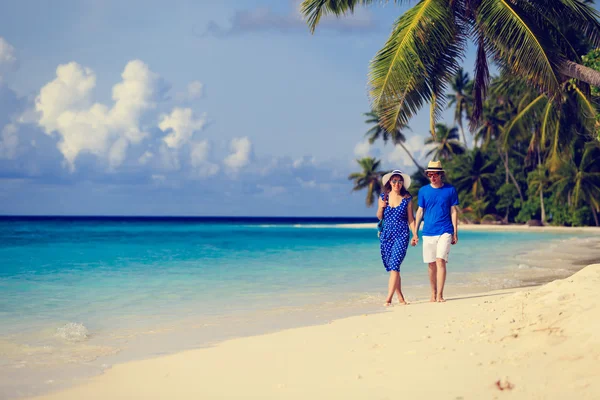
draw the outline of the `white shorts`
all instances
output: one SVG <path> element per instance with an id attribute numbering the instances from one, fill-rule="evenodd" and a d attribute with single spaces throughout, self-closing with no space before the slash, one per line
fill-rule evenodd
<path id="1" fill-rule="evenodd" d="M 436 236 L 422 236 L 423 244 L 423 259 L 424 263 L 428 263 L 435 262 L 437 258 L 444 259 L 447 263 L 452 240 L 452 235 L 448 233 L 444 233 L 444 234 Z"/>

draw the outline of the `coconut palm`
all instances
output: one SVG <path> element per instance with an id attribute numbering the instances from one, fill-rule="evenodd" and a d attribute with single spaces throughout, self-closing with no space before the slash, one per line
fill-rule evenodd
<path id="1" fill-rule="evenodd" d="M 448 94 L 448 108 L 454 107 L 454 122 L 459 126 L 465 147 L 467 147 L 467 143 L 463 125 L 463 115 L 468 116 L 468 112 L 471 102 L 470 93 L 472 90 L 472 83 L 469 77 L 468 73 L 464 72 L 462 68 L 459 68 L 456 74 L 452 78 L 451 83 L 452 93 Z"/>
<path id="2" fill-rule="evenodd" d="M 600 145 L 596 142 L 588 142 L 584 146 L 582 151 L 573 151 L 573 157 L 568 161 L 563 163 L 553 176 L 554 182 L 551 188 L 556 191 L 558 200 L 566 203 L 570 207 L 577 207 L 584 203 L 588 203 L 592 211 L 596 226 L 600 226 L 597 213 L 600 208 L 600 167 L 597 162 L 600 158 Z"/>
<path id="3" fill-rule="evenodd" d="M 585 93 L 585 89 L 575 82 L 566 82 L 561 85 L 563 89 L 558 98 L 553 101 L 544 94 L 522 98 L 527 101 L 517 114 L 506 125 L 504 140 L 505 144 L 512 133 L 520 125 L 534 131 L 540 126 L 539 144 L 542 150 L 548 148 L 549 152 L 548 166 L 553 173 L 561 164 L 561 154 L 570 149 L 570 144 L 578 133 L 591 138 L 595 134 L 597 122 L 595 118 L 598 113 L 597 108 Z"/>
<path id="4" fill-rule="evenodd" d="M 458 155 L 464 153 L 465 149 L 460 141 L 457 127 L 449 128 L 444 124 L 438 123 L 436 126 L 435 137 L 430 137 L 425 140 L 426 145 L 434 144 L 436 146 L 427 153 L 427 157 L 433 154 L 433 158 L 438 159 L 443 159 L 447 160 L 451 159 L 454 155 Z"/>
<path id="5" fill-rule="evenodd" d="M 366 200 L 366 206 L 371 207 L 374 203 L 375 199 L 379 196 L 382 190 L 381 179 L 383 172 L 379 170 L 380 161 L 374 158 L 366 157 L 367 158 L 358 159 L 357 162 L 362 168 L 362 172 L 353 173 L 348 176 L 349 179 L 354 181 L 353 191 L 357 191 L 367 189 Z"/>
<path id="6" fill-rule="evenodd" d="M 561 94 L 561 83 L 569 77 L 600 87 L 600 72 L 581 65 L 579 57 L 565 33 L 566 28 L 578 32 L 596 47 L 600 47 L 600 25 L 597 12 L 591 5 L 575 0 L 421 0 L 398 18 L 387 41 L 371 62 L 369 76 L 370 95 L 375 111 L 380 115 L 382 126 L 390 132 L 405 124 L 427 101 L 436 111 L 452 75 L 458 71 L 460 60 L 466 55 L 466 40 L 472 40 L 477 45 L 473 94 L 474 103 L 471 121 L 474 127 L 482 115 L 482 107 L 489 79 L 488 59 L 494 60 L 502 70 L 510 71 L 553 100 Z M 354 12 L 355 6 L 372 4 L 376 0 L 304 0 L 300 9 L 313 33 L 322 16 L 329 14 L 339 16 Z M 434 134 L 434 117 L 430 129 Z"/>
<path id="7" fill-rule="evenodd" d="M 469 192 L 475 201 L 483 199 L 485 195 L 495 187 L 495 178 L 494 174 L 496 170 L 496 166 L 497 162 L 486 158 L 485 154 L 479 149 L 474 149 L 461 157 L 460 162 L 456 162 L 454 168 L 450 177 L 454 186 L 460 191 Z"/>
<path id="8" fill-rule="evenodd" d="M 548 189 L 552 182 L 549 176 L 548 171 L 546 167 L 540 164 L 536 169 L 529 173 L 528 179 L 529 188 L 533 196 L 539 195 L 540 200 L 541 214 L 541 218 L 542 224 L 546 224 L 546 217 L 544 201 L 544 192 Z"/>
<path id="9" fill-rule="evenodd" d="M 381 138 L 384 142 L 384 144 L 391 139 L 394 145 L 399 145 L 404 150 L 415 165 L 420 171 L 424 171 L 424 168 L 419 164 L 405 145 L 406 138 L 401 129 L 398 129 L 391 133 L 386 130 L 381 126 L 379 116 L 374 112 L 373 111 L 364 114 L 367 118 L 365 123 L 374 125 L 364 134 L 369 138 L 369 143 L 373 144 L 377 139 Z"/>

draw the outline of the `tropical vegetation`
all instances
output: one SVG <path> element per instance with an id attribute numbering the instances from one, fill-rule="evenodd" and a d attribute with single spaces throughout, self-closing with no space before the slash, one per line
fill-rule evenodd
<path id="1" fill-rule="evenodd" d="M 474 223 L 525 223 L 533 220 L 543 224 L 574 226 L 600 225 L 600 142 L 597 137 L 598 123 L 596 105 L 600 99 L 593 91 L 578 93 L 568 81 L 558 103 L 550 103 L 529 87 L 525 81 L 513 75 L 501 74 L 490 81 L 490 90 L 484 100 L 484 114 L 480 124 L 473 129 L 466 147 L 461 137 L 459 121 L 453 119 L 454 126 L 436 123 L 436 137 L 425 137 L 423 151 L 428 159 L 441 159 L 446 170 L 446 179 L 458 189 L 463 221 Z M 381 125 L 377 125 L 377 114 L 371 111 L 368 123 L 373 126 L 367 133 L 373 142 L 386 137 L 392 138 Z M 410 190 L 416 199 L 420 187 L 428 183 L 421 168 L 416 168 Z M 373 180 L 383 174 L 379 160 L 371 159 L 367 173 Z M 465 96 L 465 104 L 460 118 L 469 119 L 472 106 L 470 96 Z M 585 59 L 594 61 L 600 52 L 593 49 Z M 377 135 L 373 136 L 374 126 L 379 126 Z M 452 111 L 455 103 L 447 105 Z"/>
<path id="2" fill-rule="evenodd" d="M 449 85 L 461 87 L 463 95 L 467 87 L 464 76 L 454 79 L 460 71 L 461 62 L 465 55 L 468 40 L 476 45 L 475 75 L 472 84 L 472 110 L 469 115 L 472 128 L 478 126 L 481 120 L 490 79 L 489 60 L 493 60 L 503 74 L 511 74 L 526 82 L 528 86 L 543 94 L 549 103 L 561 104 L 564 94 L 564 82 L 570 78 L 576 78 L 575 86 L 584 91 L 588 83 L 600 88 L 600 72 L 584 65 L 581 55 L 586 53 L 581 49 L 587 46 L 600 47 L 600 25 L 597 12 L 588 0 L 421 0 L 397 18 L 387 41 L 371 62 L 369 76 L 370 95 L 373 109 L 380 117 L 382 127 L 392 133 L 399 127 L 407 125 L 411 117 L 426 104 L 430 104 L 431 121 L 430 134 L 435 135 L 435 123 L 445 102 L 444 93 Z M 324 15 L 342 16 L 353 12 L 357 6 L 390 2 L 381 0 L 304 0 L 301 5 L 301 11 L 313 33 Z M 456 105 L 462 114 L 462 106 L 456 98 Z M 409 1 L 395 0 L 398 5 Z"/>
<path id="3" fill-rule="evenodd" d="M 459 192 L 463 220 L 476 223 L 501 223 L 538 221 L 542 224 L 579 226 L 584 225 L 599 225 L 600 201 L 600 115 L 597 110 L 600 99 L 600 16 L 590 0 L 420 0 L 398 16 L 387 41 L 370 62 L 369 83 L 372 110 L 366 114 L 371 127 L 367 133 L 371 143 L 380 140 L 403 148 L 416 166 L 411 191 L 416 198 L 419 187 L 428 183 L 421 166 L 405 144 L 409 120 L 424 106 L 429 103 L 429 137 L 425 137 L 421 157 L 443 160 L 447 179 Z M 312 33 L 324 15 L 340 17 L 353 12 L 356 7 L 389 2 L 384 0 L 304 0 L 300 8 Z M 374 203 L 374 196 L 382 190 L 376 178 L 381 176 L 380 159 L 366 158 L 358 161 L 363 171 L 350 175 L 356 190 L 367 189 L 367 206 Z M 469 40 L 476 46 L 474 75 L 472 79 L 462 65 Z M 453 118 L 449 125 L 440 121 L 445 108 L 452 110 Z M 490 77 L 490 62 L 494 62 L 498 72 L 496 76 Z M 468 121 L 469 133 L 465 128 L 464 121 Z M 398 4 L 411 2 L 395 0 Z"/>

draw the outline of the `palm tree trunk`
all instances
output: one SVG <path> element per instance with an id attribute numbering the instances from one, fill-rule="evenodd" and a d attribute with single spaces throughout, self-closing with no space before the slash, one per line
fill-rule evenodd
<path id="1" fill-rule="evenodd" d="M 577 79 L 585 82 L 593 86 L 600 87 L 600 72 L 593 69 L 577 63 L 568 60 L 561 64 L 560 68 L 560 72 L 568 77 Z"/>
<path id="2" fill-rule="evenodd" d="M 546 216 L 544 204 L 543 193 L 543 191 L 540 187 L 540 193 L 541 211 L 541 218 L 542 224 L 546 225 L 545 224 Z"/>
<path id="3" fill-rule="evenodd" d="M 464 131 L 462 119 L 462 113 L 461 116 L 458 122 L 459 122 L 459 126 L 463 140 L 465 147 L 466 148 L 468 149 L 465 132 Z"/>
<path id="4" fill-rule="evenodd" d="M 410 152 L 404 145 L 402 142 L 397 142 L 405 151 L 408 155 L 409 157 L 417 167 L 420 171 L 424 171 L 424 168 L 418 164 L 418 163 L 414 158 Z"/>
<path id="5" fill-rule="evenodd" d="M 514 176 L 510 170 L 508 166 L 508 154 L 507 152 L 505 153 L 506 159 L 504 157 L 499 147 L 498 148 L 498 152 L 504 164 L 505 170 L 508 177 L 509 175 L 511 179 L 517 190 L 520 197 L 521 203 L 521 207 L 524 203 L 524 198 L 520 187 Z M 542 205 L 542 210 L 543 208 L 543 203 Z"/>

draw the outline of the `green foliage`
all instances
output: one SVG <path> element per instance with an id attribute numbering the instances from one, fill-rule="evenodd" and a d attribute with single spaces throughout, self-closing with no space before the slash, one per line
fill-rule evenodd
<path id="1" fill-rule="evenodd" d="M 357 161 L 362 170 L 361 172 L 353 173 L 348 176 L 348 180 L 353 180 L 354 185 L 352 190 L 355 191 L 366 189 L 367 191 L 365 200 L 367 207 L 371 207 L 375 203 L 375 199 L 378 197 L 382 190 L 381 178 L 384 173 L 379 170 L 380 160 L 369 157 L 357 160 Z"/>
<path id="2" fill-rule="evenodd" d="M 582 61 L 584 65 L 597 71 L 600 71 L 600 49 L 596 48 L 589 51 L 586 55 L 582 56 Z M 596 137 L 600 139 L 600 113 L 595 114 L 595 127 Z M 595 86 L 591 86 L 591 94 L 598 102 L 598 97 L 600 97 L 600 88 Z"/>
<path id="3" fill-rule="evenodd" d="M 597 49 L 590 50 L 586 55 L 582 56 L 582 63 L 583 65 L 598 71 L 600 71 L 600 49 L 596 48 Z M 595 86 L 591 86 L 591 94 L 596 97 L 600 96 L 600 88 Z"/>
<path id="4" fill-rule="evenodd" d="M 509 183 L 504 183 L 498 190 L 496 193 L 498 200 L 495 207 L 498 212 L 502 215 L 506 216 L 507 222 L 512 222 L 509 218 L 519 212 L 519 211 L 522 206 L 521 202 L 519 198 L 517 190 L 513 184 Z"/>
<path id="5" fill-rule="evenodd" d="M 585 48 L 589 42 L 600 44 L 600 27 L 595 9 L 587 2 L 568 0 L 529 0 L 509 1 L 487 0 L 423 0 L 414 3 L 397 18 L 387 41 L 371 61 L 369 75 L 370 96 L 375 109 L 381 118 L 383 127 L 391 133 L 399 126 L 404 126 L 425 104 L 430 103 L 431 133 L 444 102 L 444 92 L 460 67 L 459 62 L 465 57 L 467 40 L 473 41 L 477 46 L 473 87 L 473 108 L 470 114 L 472 122 L 481 122 L 483 102 L 489 79 L 488 60 L 493 60 L 500 68 L 524 79 L 532 87 L 554 100 L 562 94 L 566 68 L 579 61 L 578 50 Z M 312 33 L 324 15 L 333 15 L 340 17 L 353 13 L 356 6 L 372 4 L 376 0 L 303 0 L 300 9 Z M 571 68 L 580 80 L 593 80 Z M 406 3 L 401 0 L 394 3 Z"/>

